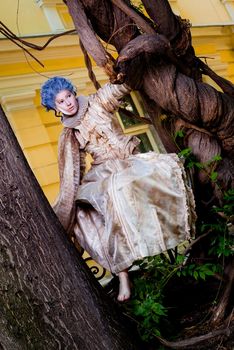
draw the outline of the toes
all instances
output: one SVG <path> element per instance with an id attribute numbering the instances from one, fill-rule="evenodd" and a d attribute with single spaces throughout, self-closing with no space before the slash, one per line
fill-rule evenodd
<path id="1" fill-rule="evenodd" d="M 124 296 L 126 295 L 122 296 L 123 295 L 119 296 L 118 295 L 117 300 L 121 302 L 125 301 L 129 299 L 129 297 Z"/>
<path id="2" fill-rule="evenodd" d="M 123 302 L 121 301 L 126 301 L 130 299 L 130 291 L 129 293 L 121 294 L 118 295 L 117 300 Z"/>
<path id="3" fill-rule="evenodd" d="M 121 302 L 126 301 L 130 298 L 131 292 L 131 284 L 129 278 L 128 273 L 124 271 L 123 271 L 119 273 L 119 293 L 117 299 L 117 300 Z"/>

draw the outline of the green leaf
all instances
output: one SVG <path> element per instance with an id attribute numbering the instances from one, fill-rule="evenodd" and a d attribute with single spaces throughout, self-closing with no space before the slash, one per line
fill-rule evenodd
<path id="1" fill-rule="evenodd" d="M 205 167 L 204 164 L 203 164 L 199 162 L 194 162 L 194 164 L 197 168 L 202 169 Z"/>
<path id="2" fill-rule="evenodd" d="M 180 153 L 179 151 L 179 156 L 181 156 L 188 157 L 191 153 L 192 152 L 191 148 L 185 148 L 187 149 L 183 149 Z"/>
<path id="3" fill-rule="evenodd" d="M 184 262 L 185 258 L 185 256 L 183 255 L 177 255 L 176 260 L 176 264 L 182 264 Z"/>
<path id="4" fill-rule="evenodd" d="M 200 271 L 199 273 L 200 277 L 204 280 L 206 279 L 206 274 L 205 276 L 204 272 Z"/>
<path id="5" fill-rule="evenodd" d="M 212 172 L 210 175 L 211 181 L 215 182 L 217 180 L 218 174 L 217 172 Z"/>
<path id="6" fill-rule="evenodd" d="M 178 137 L 182 138 L 186 135 L 185 134 L 183 130 L 180 130 L 176 132 L 174 136 L 175 138 Z"/>
<path id="7" fill-rule="evenodd" d="M 214 161 L 218 161 L 222 160 L 222 157 L 219 155 L 217 155 L 213 157 L 212 160 Z"/>

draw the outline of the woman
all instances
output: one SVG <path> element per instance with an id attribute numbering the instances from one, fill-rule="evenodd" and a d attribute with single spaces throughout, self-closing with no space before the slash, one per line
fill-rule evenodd
<path id="1" fill-rule="evenodd" d="M 99 263 L 105 268 L 118 275 L 120 283 L 119 288 L 118 301 L 124 301 L 130 298 L 130 283 L 127 271 L 134 261 L 147 256 L 153 256 L 176 246 L 181 242 L 190 237 L 194 224 L 194 202 L 191 190 L 185 185 L 183 167 L 176 154 L 161 154 L 150 152 L 142 154 L 138 152 L 137 147 L 140 141 L 134 136 L 128 136 L 124 135 L 114 113 L 120 105 L 122 97 L 130 92 L 130 88 L 126 85 L 113 85 L 109 83 L 89 97 L 79 96 L 77 99 L 75 88 L 70 81 L 62 77 L 54 77 L 45 82 L 41 90 L 41 96 L 42 104 L 49 110 L 54 110 L 56 115 L 61 114 L 61 121 L 65 127 L 59 143 L 60 193 L 54 209 L 64 227 L 68 232 L 73 233 L 82 247 Z M 85 152 L 90 153 L 93 159 L 91 168 L 86 174 L 82 174 L 83 165 L 82 161 Z"/>

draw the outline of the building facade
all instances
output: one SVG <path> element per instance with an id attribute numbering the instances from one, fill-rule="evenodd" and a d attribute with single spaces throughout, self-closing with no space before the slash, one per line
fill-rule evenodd
<path id="1" fill-rule="evenodd" d="M 56 197 L 59 187 L 59 182 L 57 166 L 57 142 L 61 129 L 61 125 L 52 112 L 47 113 L 40 105 L 39 93 L 41 84 L 48 78 L 57 75 L 62 75 L 72 80 L 77 87 L 79 94 L 89 94 L 95 91 L 92 83 L 89 79 L 77 35 L 73 34 L 58 37 L 49 44 L 46 49 L 40 51 L 28 49 L 41 63 L 36 62 L 29 54 L 25 54 L 18 46 L 0 34 L 0 101 L 25 155 L 48 200 L 52 203 Z M 205 60 L 216 73 L 234 82 L 234 0 L 171 0 L 170 3 L 174 12 L 183 18 L 189 19 L 192 25 L 191 31 L 193 44 L 197 56 Z M 62 0 L 7 0 L 0 3 L 0 21 L 18 36 L 38 46 L 43 46 L 51 35 L 58 34 L 73 29 L 73 24 L 66 7 Z M 125 132 L 140 135 L 146 148 L 159 149 L 159 145 L 155 131 L 143 123 L 130 125 L 123 125 L 121 116 L 118 116 Z M 95 66 L 95 72 L 97 79 L 102 86 L 108 79 L 104 72 L 99 68 Z M 136 94 L 132 94 L 132 104 L 140 116 L 143 112 L 140 101 Z"/>

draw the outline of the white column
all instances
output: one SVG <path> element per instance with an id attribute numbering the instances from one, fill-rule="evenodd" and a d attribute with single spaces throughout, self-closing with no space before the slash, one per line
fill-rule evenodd
<path id="1" fill-rule="evenodd" d="M 234 20 L 234 0 L 221 0 L 221 1 L 224 5 L 229 15 L 233 22 Z"/>
<path id="2" fill-rule="evenodd" d="M 62 32 L 65 30 L 65 27 L 57 10 L 56 5 L 61 4 L 63 4 L 62 1 L 56 0 L 35 0 L 35 1 L 39 7 L 41 7 L 43 11 L 45 16 L 47 19 L 48 23 L 50 26 L 53 33 L 57 33 Z"/>

